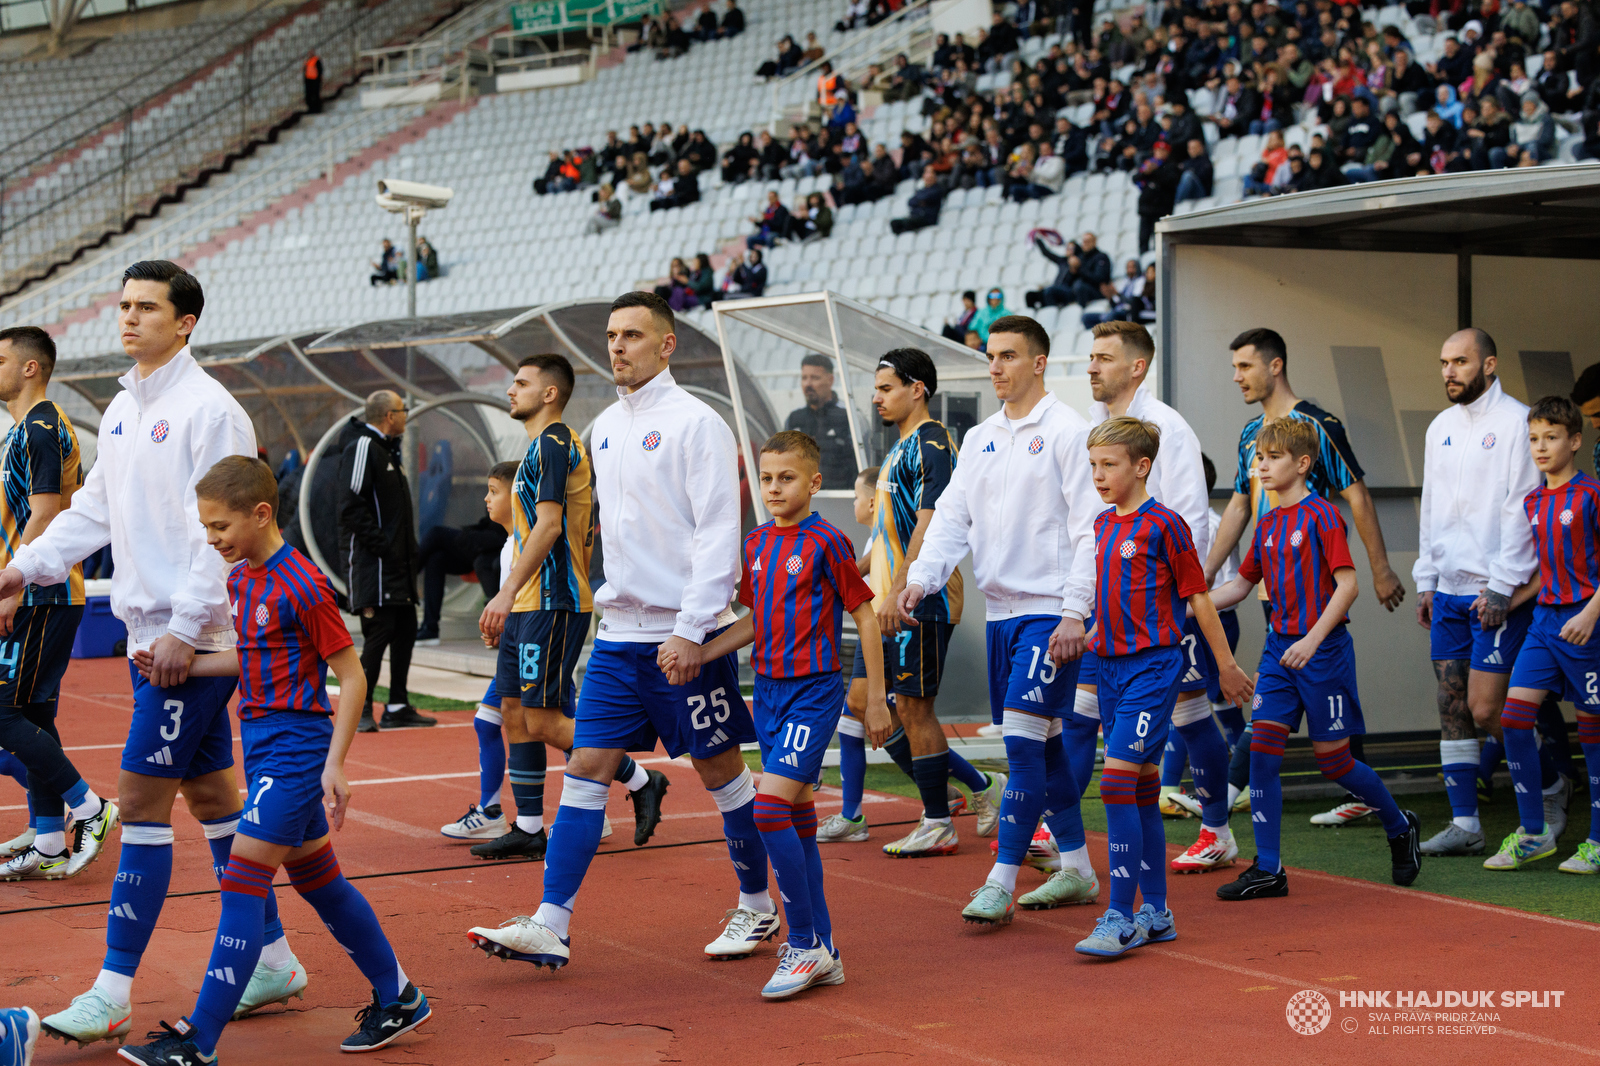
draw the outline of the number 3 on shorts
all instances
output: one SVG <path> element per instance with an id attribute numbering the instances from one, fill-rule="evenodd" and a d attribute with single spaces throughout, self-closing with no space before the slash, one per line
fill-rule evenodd
<path id="1" fill-rule="evenodd" d="M 161 738 L 169 742 L 177 739 L 181 728 L 181 719 L 184 709 L 184 703 L 179 700 L 168 700 L 163 704 L 163 709 L 170 712 L 170 733 L 168 726 L 162 726 L 159 731 Z"/>

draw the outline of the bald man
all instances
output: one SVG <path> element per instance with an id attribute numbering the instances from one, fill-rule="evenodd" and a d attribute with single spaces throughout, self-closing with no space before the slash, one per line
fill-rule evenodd
<path id="1" fill-rule="evenodd" d="M 408 415 L 402 398 L 390 390 L 380 390 L 368 396 L 363 413 L 352 418 L 344 432 L 338 484 L 340 488 L 339 524 L 340 552 L 346 564 L 349 607 L 360 619 L 363 642 L 361 657 L 369 692 L 375 691 L 385 650 L 390 655 L 390 684 L 382 725 L 386 729 L 436 725 L 436 719 L 418 713 L 408 704 L 407 679 L 417 630 L 416 581 L 419 559 L 410 488 L 403 470 L 402 441 Z M 370 706 L 363 713 L 358 731 L 371 733 L 379 728 Z"/>

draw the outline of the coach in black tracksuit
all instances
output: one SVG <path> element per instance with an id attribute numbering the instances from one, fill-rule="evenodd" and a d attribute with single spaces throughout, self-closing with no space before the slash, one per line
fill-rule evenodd
<path id="1" fill-rule="evenodd" d="M 390 655 L 389 696 L 382 722 L 384 728 L 433 726 L 437 719 L 419 714 L 408 703 L 407 678 L 417 630 L 416 583 L 419 556 L 410 489 L 402 465 L 402 439 L 406 422 L 405 402 L 394 392 L 381 390 L 368 397 L 363 415 L 352 419 L 342 435 L 343 444 L 338 481 L 340 488 L 339 529 L 350 609 L 360 617 L 363 645 L 361 656 L 369 693 L 375 690 L 385 649 Z M 369 698 L 358 729 L 363 732 L 376 731 Z"/>

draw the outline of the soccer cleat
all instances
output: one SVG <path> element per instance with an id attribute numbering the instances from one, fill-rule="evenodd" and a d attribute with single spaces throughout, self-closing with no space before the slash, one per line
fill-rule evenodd
<path id="1" fill-rule="evenodd" d="M 512 859 L 543 860 L 549 840 L 546 831 L 541 828 L 538 832 L 530 834 L 513 824 L 505 834 L 493 840 L 475 845 L 470 849 L 470 854 L 481 859 L 499 860 Z"/>
<path id="2" fill-rule="evenodd" d="M 475 927 L 468 931 L 469 942 L 489 954 L 503 959 L 529 962 L 537 967 L 548 966 L 553 972 L 570 962 L 570 938 L 563 938 L 534 917 L 518 916 L 502 923 L 498 928 Z"/>
<path id="3" fill-rule="evenodd" d="M 869 827 L 863 813 L 853 820 L 844 818 L 842 814 L 836 813 L 822 821 L 817 830 L 816 839 L 818 843 L 866 842 L 870 836 Z"/>
<path id="4" fill-rule="evenodd" d="M 76 823 L 67 872 L 67 876 L 75 876 L 97 859 L 103 851 L 110 834 L 120 823 L 120 810 L 115 802 L 104 798 L 99 813 L 84 821 Z"/>
<path id="5" fill-rule="evenodd" d="M 1498 852 L 1483 863 L 1484 867 L 1491 870 L 1504 871 L 1516 870 L 1530 863 L 1554 855 L 1557 841 L 1548 832 L 1538 835 L 1527 834 L 1519 824 L 1515 831 L 1505 837 Z"/>
<path id="6" fill-rule="evenodd" d="M 1558 869 L 1564 873 L 1584 875 L 1593 875 L 1600 872 L 1600 846 L 1593 841 L 1587 839 L 1578 845 L 1576 853 L 1561 864 Z"/>
<path id="7" fill-rule="evenodd" d="M 991 723 L 980 726 L 976 731 L 977 735 L 987 738 L 996 738 L 1003 737 L 1003 725 Z"/>
<path id="8" fill-rule="evenodd" d="M 1248 789 L 1243 789 L 1230 805 L 1230 813 L 1238 813 L 1250 811 L 1251 807 L 1250 794 Z"/>
<path id="9" fill-rule="evenodd" d="M 1025 864 L 1048 876 L 1056 871 L 1060 864 L 1060 852 L 1054 837 L 1045 824 L 1041 823 L 1030 842 L 1024 860 Z M 998 856 L 998 839 L 990 841 L 989 849 L 992 856 Z"/>
<path id="10" fill-rule="evenodd" d="M 1177 874 L 1203 873 L 1234 865 L 1238 852 L 1237 842 L 1231 838 L 1226 844 L 1219 841 L 1214 831 L 1203 826 L 1195 843 L 1181 855 L 1171 860 L 1170 869 Z"/>
<path id="11" fill-rule="evenodd" d="M 990 772 L 985 775 L 989 781 L 985 789 L 973 793 L 972 800 L 973 809 L 976 815 L 975 833 L 979 838 L 994 835 L 998 826 L 1000 805 L 1008 779 L 1004 773 Z"/>
<path id="12" fill-rule="evenodd" d="M 370 1004 L 356 1014 L 359 1029 L 340 1044 L 340 1051 L 358 1053 L 375 1051 L 388 1045 L 398 1038 L 418 1028 L 431 1017 L 431 1008 L 425 995 L 410 982 L 402 989 L 398 1003 L 387 1006 L 382 1005 L 375 990 Z"/>
<path id="13" fill-rule="evenodd" d="M 0 1066 L 30 1066 L 40 1030 L 40 1018 L 31 1007 L 0 1009 Z"/>
<path id="14" fill-rule="evenodd" d="M 1140 933 L 1140 944 L 1166 942 L 1177 939 L 1174 919 L 1170 908 L 1158 912 L 1149 904 L 1143 904 L 1135 914 L 1134 922 Z"/>
<path id="15" fill-rule="evenodd" d="M 1486 843 L 1484 834 L 1480 831 L 1474 832 L 1463 829 L 1452 821 L 1442 830 L 1419 845 L 1420 855 L 1432 857 L 1479 855 L 1484 852 Z"/>
<path id="16" fill-rule="evenodd" d="M 147 1033 L 150 1043 L 131 1047 L 123 1046 L 117 1051 L 120 1058 L 145 1066 L 212 1066 L 218 1061 L 215 1052 L 209 1056 L 202 1054 L 192 1039 L 194 1029 L 186 1019 L 180 1019 L 176 1026 L 161 1022 L 162 1029 Z"/>
<path id="17" fill-rule="evenodd" d="M 647 783 L 629 795 L 634 805 L 636 821 L 633 841 L 636 847 L 646 845 L 662 819 L 661 803 L 668 790 L 669 782 L 664 774 L 653 769 L 647 771 Z"/>
<path id="18" fill-rule="evenodd" d="M 1261 869 L 1258 856 L 1245 871 L 1235 880 L 1217 887 L 1216 894 L 1219 899 L 1227 901 L 1240 901 L 1263 898 L 1283 897 L 1289 895 L 1286 873 L 1280 869 L 1276 874 Z"/>
<path id="19" fill-rule="evenodd" d="M 268 1005 L 279 1003 L 287 1005 L 291 998 L 304 999 L 304 991 L 308 985 L 308 974 L 298 959 L 291 954 L 291 963 L 279 970 L 259 962 L 231 1019 L 237 1020 Z"/>
<path id="20" fill-rule="evenodd" d="M 718 937 L 704 947 L 705 954 L 713 960 L 725 960 L 750 956 L 759 944 L 776 936 L 780 925 L 780 918 L 776 912 L 759 912 L 740 906 L 727 911 L 723 918 L 724 927 Z"/>
<path id="21" fill-rule="evenodd" d="M 440 834 L 457 841 L 496 840 L 507 832 L 508 826 L 501 807 L 497 804 L 483 809 L 477 804 L 472 804 L 461 818 L 440 828 Z"/>
<path id="22" fill-rule="evenodd" d="M 1080 954 L 1106 958 L 1117 957 L 1142 943 L 1142 934 L 1138 925 L 1120 912 L 1109 908 L 1105 915 L 1099 920 L 1090 936 L 1076 944 L 1075 951 Z"/>
<path id="23" fill-rule="evenodd" d="M 608 816 L 604 816 L 602 821 L 601 834 L 601 840 L 609 838 L 612 834 L 613 830 Z"/>
<path id="24" fill-rule="evenodd" d="M 1332 810 L 1311 816 L 1310 820 L 1311 824 L 1321 826 L 1342 826 L 1373 814 L 1377 809 L 1357 801 L 1352 801 L 1337 805 Z"/>
<path id="25" fill-rule="evenodd" d="M 375 719 L 370 710 L 363 713 L 358 723 L 357 733 L 371 733 L 378 732 L 379 728 Z"/>
<path id="26" fill-rule="evenodd" d="M 842 965 L 826 948 L 819 945 L 809 949 L 796 949 L 792 945 L 784 944 L 777 969 L 761 991 L 762 998 L 771 1000 L 784 999 L 819 984 L 837 984 L 843 981 Z M 838 969 L 837 980 L 829 980 Z"/>
<path id="27" fill-rule="evenodd" d="M 76 1041 L 82 1048 L 93 1042 L 116 1039 L 120 1044 L 125 1042 L 131 1027 L 131 1008 L 114 1003 L 95 985 L 88 991 L 74 998 L 67 1009 L 42 1019 L 41 1026 L 44 1032 L 63 1041 Z"/>
<path id="28" fill-rule="evenodd" d="M 1158 802 L 1158 808 L 1161 815 L 1166 818 L 1179 819 L 1187 819 L 1195 816 L 1194 812 L 1187 806 L 1179 802 L 1180 797 L 1187 798 L 1185 794 L 1174 789 L 1174 791 L 1162 793 Z"/>
<path id="29" fill-rule="evenodd" d="M 1396 885 L 1408 886 L 1415 881 L 1421 870 L 1420 833 L 1420 821 L 1413 812 L 1404 809 L 1403 814 L 1408 824 L 1407 829 L 1400 834 L 1389 838 L 1392 862 L 1392 880 Z"/>
<path id="30" fill-rule="evenodd" d="M 1075 870 L 1068 869 L 1055 872 L 1039 887 L 1021 896 L 1017 901 L 1018 905 L 1029 910 L 1051 909 L 1062 906 L 1091 904 L 1096 901 L 1099 889 L 1098 879 L 1092 872 L 1087 879 Z"/>
<path id="31" fill-rule="evenodd" d="M 44 855 L 36 847 L 31 846 L 0 865 L 0 881 L 37 880 L 61 880 L 70 876 L 70 853 L 65 851 L 55 855 Z"/>
<path id="32" fill-rule="evenodd" d="M 951 783 L 947 788 L 947 801 L 951 818 L 968 813 L 969 804 L 965 793 Z"/>
<path id="33" fill-rule="evenodd" d="M 952 823 L 933 824 L 924 816 L 913 831 L 899 840 L 883 846 L 883 852 L 892 857 L 922 857 L 952 855 L 957 852 L 958 838 Z"/>
<path id="34" fill-rule="evenodd" d="M 986 881 L 984 885 L 971 893 L 972 901 L 961 912 L 962 919 L 969 924 L 992 925 L 1005 925 L 1013 921 L 1015 910 L 1012 893 L 994 881 Z"/>
<path id="35" fill-rule="evenodd" d="M 1557 791 L 1544 793 L 1542 798 L 1547 835 L 1557 842 L 1567 826 L 1567 811 L 1572 791 L 1572 781 L 1563 775 L 1558 774 Z"/>
<path id="36" fill-rule="evenodd" d="M 36 838 L 36 831 L 30 827 L 24 830 L 20 835 L 0 845 L 0 859 L 8 858 L 19 853 L 32 845 Z"/>
<path id="37" fill-rule="evenodd" d="M 381 725 L 382 729 L 431 727 L 437 724 L 436 718 L 420 714 L 415 708 L 407 704 L 396 710 L 386 710 L 382 718 Z"/>

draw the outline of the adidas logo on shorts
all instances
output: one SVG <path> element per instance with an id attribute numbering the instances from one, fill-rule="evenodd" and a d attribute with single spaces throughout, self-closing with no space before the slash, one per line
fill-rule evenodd
<path id="1" fill-rule="evenodd" d="M 1039 703 L 1043 703 L 1042 686 L 1036 686 L 1034 689 L 1024 694 L 1021 698 L 1025 701 Z"/>
<path id="2" fill-rule="evenodd" d="M 791 752 L 779 760 L 782 764 L 797 768 L 799 764 L 796 753 Z"/>
<path id="3" fill-rule="evenodd" d="M 124 903 L 110 910 L 109 915 L 136 921 L 137 919 L 131 905 Z"/>
<path id="4" fill-rule="evenodd" d="M 241 816 L 242 820 L 250 822 L 254 824 L 260 824 L 259 812 L 257 808 L 253 807 Z"/>
<path id="5" fill-rule="evenodd" d="M 1180 683 L 1181 684 L 1197 682 L 1201 679 L 1201 673 L 1197 667 L 1192 667 L 1185 675 Z"/>
<path id="6" fill-rule="evenodd" d="M 1500 651 L 1496 649 L 1483 659 L 1484 665 L 1503 665 L 1504 661 Z"/>
<path id="7" fill-rule="evenodd" d="M 172 766 L 174 763 L 170 749 L 170 746 L 164 746 L 162 749 L 146 757 L 146 762 L 158 765 L 167 766 Z"/>
<path id="8" fill-rule="evenodd" d="M 727 742 L 728 738 L 723 730 L 719 728 L 708 740 L 708 744 L 713 745 L 721 744 Z"/>
<path id="9" fill-rule="evenodd" d="M 207 976 L 224 982 L 230 985 L 236 985 L 236 981 L 231 967 L 221 967 L 207 971 Z"/>

